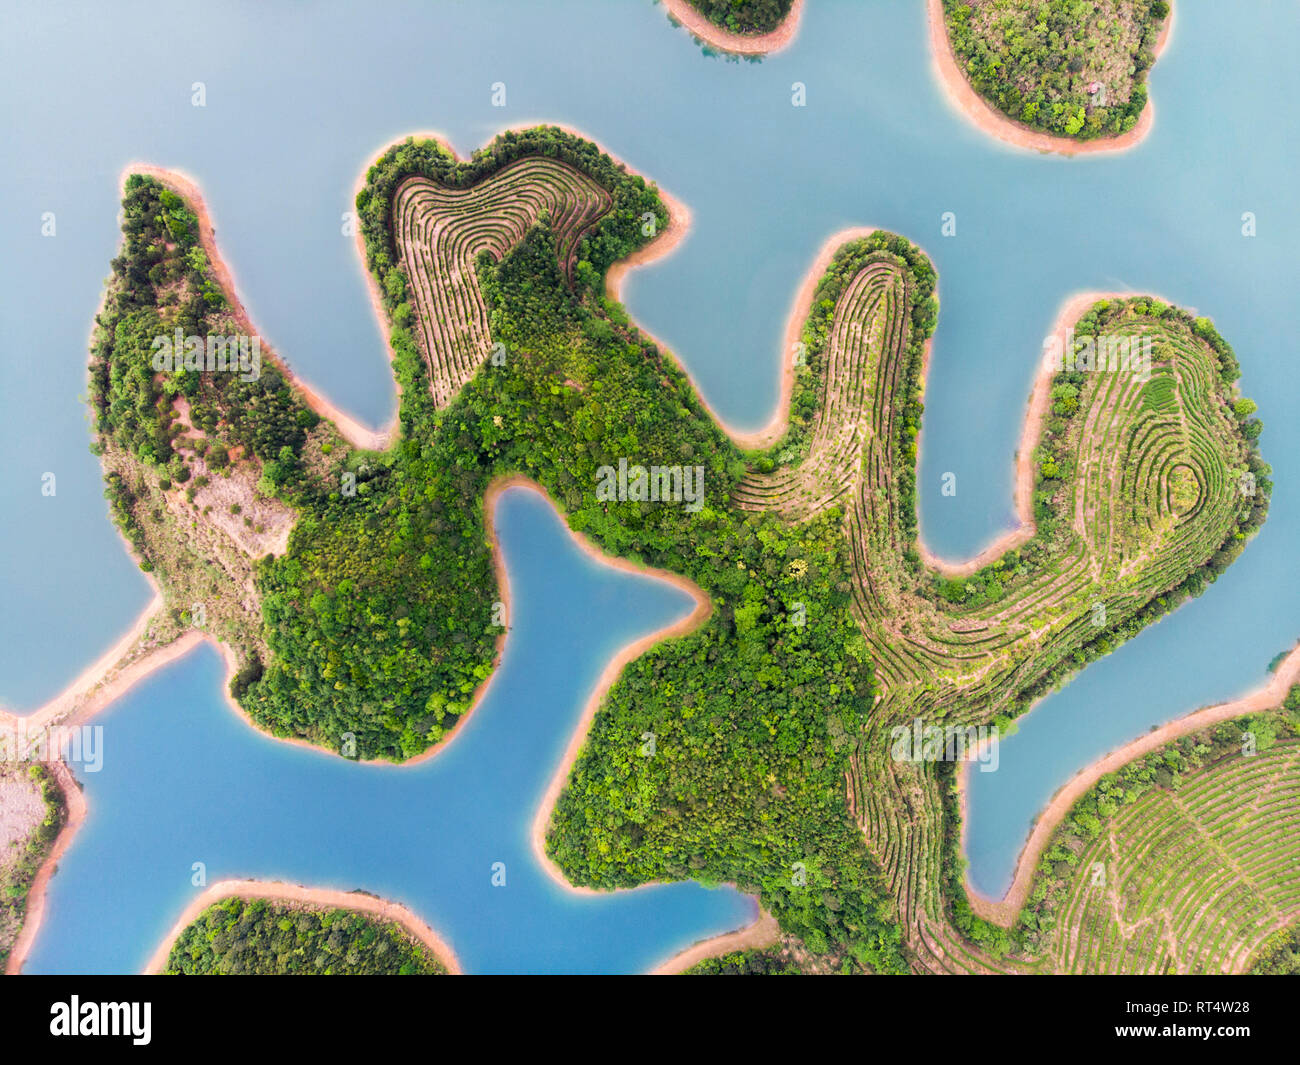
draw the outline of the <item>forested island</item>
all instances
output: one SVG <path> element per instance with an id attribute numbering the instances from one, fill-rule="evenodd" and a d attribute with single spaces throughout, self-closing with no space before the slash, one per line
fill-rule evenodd
<path id="1" fill-rule="evenodd" d="M 1147 103 L 1146 76 L 1154 62 L 1171 9 L 1169 0 L 941 0 L 948 41 L 960 70 L 976 92 L 1009 120 L 1054 136 L 1083 141 L 1120 136 L 1135 128 Z"/>
<path id="2" fill-rule="evenodd" d="M 574 134 L 548 127 L 504 134 L 463 162 L 429 138 L 396 143 L 370 168 L 356 202 L 368 261 L 387 319 L 400 400 L 397 438 L 385 452 L 356 449 L 312 405 L 265 346 L 257 376 L 197 365 L 154 369 L 158 337 L 236 337 L 252 327 L 218 279 L 193 206 L 159 179 L 136 174 L 125 183 L 123 241 L 92 349 L 91 396 L 112 511 L 143 565 L 159 579 L 177 628 L 201 625 L 232 647 L 239 661 L 231 694 L 259 727 L 352 757 L 403 761 L 436 747 L 472 707 L 504 631 L 481 500 L 493 479 L 521 474 L 540 484 L 571 526 L 611 554 L 686 577 L 705 592 L 713 611 L 695 632 L 663 643 L 627 666 L 603 702 L 549 821 L 546 851 L 573 883 L 604 889 L 686 877 L 757 893 L 793 945 L 767 959 L 715 964 L 785 969 L 801 956 L 842 972 L 948 971 L 954 959 L 986 952 L 950 921 L 965 897 L 950 854 L 944 764 L 892 760 L 890 730 L 919 717 L 948 726 L 1005 728 L 1037 698 L 1213 581 L 1265 519 L 1270 484 L 1253 405 L 1236 394 L 1237 360 L 1210 321 L 1147 297 L 1097 300 L 1072 322 L 1079 341 L 1147 353 L 1146 372 L 1071 362 L 1054 374 L 1031 472 L 1031 535 L 976 572 L 956 578 L 924 561 L 917 539 L 915 484 L 926 345 L 937 321 L 936 271 L 910 241 L 882 230 L 842 243 L 814 291 L 791 388 L 788 432 L 771 448 L 743 453 L 708 414 L 676 360 L 639 331 L 604 287 L 609 266 L 657 238 L 670 220 L 656 188 Z M 626 459 L 647 467 L 700 468 L 707 489 L 698 508 L 599 496 L 600 472 Z"/>
<path id="3" fill-rule="evenodd" d="M 689 5 L 697 10 L 715 26 L 737 35 L 753 35 L 769 33 L 777 28 L 789 14 L 792 0 L 686 0 Z"/>
<path id="4" fill-rule="evenodd" d="M 998 138 L 1023 147 L 1072 154 L 1081 150 L 1119 150 L 1135 144 L 1151 127 L 1146 79 L 1167 39 L 1173 18 L 1170 0 L 927 0 L 931 45 L 939 78 L 950 98 L 976 125 Z M 802 12 L 802 0 L 665 0 L 671 16 L 690 30 L 697 40 L 718 51 L 753 57 L 781 50 L 794 39 Z"/>
<path id="5" fill-rule="evenodd" d="M 165 975 L 446 975 L 447 969 L 432 951 L 398 924 L 341 908 L 282 903 L 272 900 L 231 897 L 213 905 L 183 929 L 170 950 L 164 970 Z"/>

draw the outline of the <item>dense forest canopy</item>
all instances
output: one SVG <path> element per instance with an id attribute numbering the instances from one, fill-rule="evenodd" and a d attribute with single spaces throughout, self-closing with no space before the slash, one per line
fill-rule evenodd
<path id="1" fill-rule="evenodd" d="M 171 949 L 163 972 L 168 975 L 443 975 L 448 970 L 431 951 L 397 923 L 341 908 L 284 903 L 272 900 L 230 897 L 209 907 L 181 931 Z"/>

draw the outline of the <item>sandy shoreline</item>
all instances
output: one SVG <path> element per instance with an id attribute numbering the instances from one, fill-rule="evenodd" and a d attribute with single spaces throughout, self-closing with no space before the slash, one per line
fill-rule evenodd
<path id="1" fill-rule="evenodd" d="M 604 668 L 539 807 L 533 823 L 533 848 L 545 870 L 568 890 L 595 894 L 570 884 L 544 853 L 544 836 L 555 801 L 586 738 L 590 724 L 605 695 L 626 664 L 663 639 L 693 630 L 709 615 L 712 606 L 700 590 L 686 579 L 603 555 L 595 546 L 570 528 L 569 532 L 585 552 L 616 568 L 656 575 L 685 589 L 696 601 L 696 610 L 685 620 L 629 644 Z M 127 635 L 52 702 L 25 720 L 30 724 L 44 724 L 69 711 L 79 697 L 95 692 L 72 719 L 83 721 L 127 692 L 135 683 L 192 649 L 208 635 L 195 629 L 112 674 L 122 655 L 132 649 L 162 602 L 158 596 Z M 827 238 L 796 292 L 787 321 L 782 358 L 781 398 L 770 424 L 752 434 L 737 434 L 718 421 L 741 447 L 760 447 L 779 439 L 786 429 L 793 370 L 788 357 L 810 310 L 813 295 L 836 250 L 845 242 L 871 234 L 871 228 L 849 228 Z M 199 217 L 203 246 L 243 328 L 254 333 L 227 267 L 217 251 L 211 220 L 195 182 L 173 172 L 137 163 L 126 170 L 153 174 L 189 200 Z M 606 280 L 607 289 L 616 299 L 628 269 L 671 253 L 688 233 L 689 210 L 661 190 L 671 221 L 653 242 L 609 269 Z M 509 581 L 495 533 L 494 512 L 499 495 L 508 487 L 522 486 L 545 496 L 538 485 L 521 477 L 496 478 L 484 497 L 484 522 L 499 590 L 509 618 Z M 365 429 L 310 390 L 284 365 L 287 378 L 305 393 L 319 413 L 332 419 L 356 447 L 387 447 L 395 427 L 391 425 L 387 436 Z M 43 893 L 57 855 L 65 851 L 78 823 L 70 819 L 38 876 L 41 892 L 33 891 L 20 943 L 26 941 L 21 955 L 16 947 L 11 963 L 19 967 L 43 916 Z M 426 753 L 402 763 L 370 762 L 391 767 L 419 765 L 448 747 L 484 696 L 497 672 L 506 636 L 498 636 L 494 666 L 451 733 Z M 697 960 L 709 953 L 738 948 L 725 945 L 747 935 L 762 937 L 771 919 L 762 913 L 752 926 L 689 948 Z M 1018 503 L 1032 495 L 1032 448 L 1021 448 L 1029 457 L 1018 457 Z M 228 682 L 237 667 L 231 649 L 215 641 L 227 665 L 226 703 L 252 728 L 257 727 L 229 695 Z M 365 268 L 362 248 L 361 265 L 377 317 L 385 321 L 374 284 Z M 321 753 L 330 753 L 304 739 L 287 741 Z M 435 132 L 403 135 L 434 137 L 456 156 L 450 144 Z M 1036 442 L 1038 427 L 1026 424 L 1026 438 Z M 1087 294 L 1068 302 L 1091 301 L 1102 296 Z M 1007 537 L 1032 534 L 1032 528 L 1011 533 Z M 1027 467 L 1028 491 L 1019 487 Z M 592 139 L 576 130 L 568 130 L 577 136 Z M 358 180 L 363 183 L 369 162 Z"/>
<path id="2" fill-rule="evenodd" d="M 793 296 L 784 329 L 780 357 L 780 379 L 777 405 L 767 424 L 752 432 L 737 432 L 718 419 L 719 423 L 739 448 L 746 450 L 757 450 L 769 447 L 781 439 L 788 429 L 790 405 L 794 373 L 793 354 L 811 310 L 815 292 L 839 248 L 846 243 L 870 236 L 878 228 L 856 226 L 834 232 L 824 240 L 812 262 L 806 270 Z"/>
<path id="3" fill-rule="evenodd" d="M 686 0 L 662 0 L 670 18 L 680 24 L 709 47 L 735 54 L 750 56 L 770 54 L 783 49 L 793 42 L 798 33 L 804 0 L 794 0 L 787 15 L 775 29 L 763 35 L 746 35 L 732 33 L 713 24 Z"/>
<path id="4" fill-rule="evenodd" d="M 27 899 L 27 907 L 23 923 L 5 966 L 5 975 L 18 975 L 34 941 L 45 916 L 49 881 L 57 870 L 58 863 L 69 847 L 77 830 L 85 820 L 87 807 L 84 797 L 70 771 L 61 760 L 47 763 L 64 795 L 67 812 L 66 822 L 33 880 Z"/>
<path id="5" fill-rule="evenodd" d="M 247 333 L 259 335 L 239 296 L 235 279 L 217 247 L 211 215 L 197 180 L 183 172 L 136 161 L 122 171 L 121 184 L 131 172 L 150 175 L 189 201 L 199 220 L 201 242 L 213 272 L 230 301 L 232 314 Z M 395 441 L 399 430 L 396 412 L 383 432 L 367 429 L 304 382 L 283 359 L 273 356 L 291 385 L 299 390 L 316 413 L 333 421 L 343 436 L 355 447 L 370 450 L 387 450 Z M 648 245 L 610 267 L 605 283 L 616 296 L 625 273 L 637 266 L 667 256 L 685 236 L 690 224 L 690 209 L 662 189 L 658 189 L 670 213 L 670 224 Z M 486 535 L 491 548 L 498 587 L 509 619 L 510 603 L 506 569 L 498 547 L 492 515 L 499 493 L 516 484 L 542 490 L 522 477 L 498 479 L 489 486 L 483 500 Z M 141 663 L 132 676 L 111 687 L 82 712 L 83 719 L 122 695 L 139 679 L 190 650 L 204 634 L 186 634 L 164 654 Z M 476 690 L 465 713 L 461 715 L 451 732 L 426 752 L 398 764 L 381 759 L 363 760 L 365 764 L 392 766 L 418 766 L 449 746 L 474 708 L 478 707 L 497 671 L 507 634 L 503 633 L 497 638 L 492 671 Z M 156 599 L 128 634 L 77 679 L 74 685 L 94 685 L 138 636 L 163 601 L 155 585 Z M 446 135 L 433 129 L 404 132 L 369 154 L 354 183 L 352 201 L 363 187 L 369 170 L 388 148 L 409 138 L 434 140 L 458 162 L 465 159 Z M 364 243 L 358 223 L 355 237 L 359 265 L 375 316 L 384 331 L 387 321 L 376 282 L 367 269 Z M 541 121 L 506 126 L 496 134 L 550 125 L 591 143 L 632 174 L 639 173 L 589 135 L 573 127 Z M 228 694 L 228 682 L 238 670 L 232 652 L 218 641 L 212 641 L 227 662 L 227 704 L 251 727 L 263 732 Z M 288 737 L 275 738 L 317 751 L 326 749 L 303 739 Z M 51 705 L 40 709 L 29 721 L 52 718 L 58 710 Z M 592 545 L 582 542 L 583 549 L 603 558 Z M 73 698 L 75 693 L 70 688 L 64 698 Z"/>
<path id="6" fill-rule="evenodd" d="M 461 974 L 462 970 L 452 947 L 415 914 L 403 905 L 360 892 L 347 892 L 337 889 L 314 888 L 286 883 L 228 879 L 212 884 L 190 902 L 149 959 L 143 971 L 147 975 L 161 975 L 173 945 L 183 930 L 211 905 L 229 897 L 251 900 L 262 899 L 267 901 L 340 908 L 396 923 L 431 950 L 451 974 Z"/>
<path id="7" fill-rule="evenodd" d="M 789 399 L 793 374 L 790 355 L 809 312 L 815 288 L 840 243 L 874 232 L 874 228 L 850 227 L 828 237 L 796 291 L 784 333 L 784 348 L 780 356 L 780 392 L 774 412 L 766 425 L 754 431 L 740 430 L 730 424 L 711 406 L 698 382 L 670 345 L 652 333 L 629 313 L 629 317 L 639 334 L 656 345 L 662 356 L 673 363 L 690 384 L 700 405 L 737 447 L 744 450 L 765 448 L 780 439 L 787 428 Z M 593 144 L 627 171 L 654 185 L 669 214 L 669 224 L 645 245 L 611 265 L 606 273 L 605 292 L 608 298 L 622 302 L 622 290 L 627 274 L 635 268 L 665 259 L 677 251 L 688 236 L 693 222 L 693 215 L 688 205 L 667 191 L 659 182 L 633 167 L 585 131 L 567 124 L 537 120 L 509 127 L 508 130 L 518 131 L 542 125 L 550 125 Z M 415 134 L 436 138 L 455 155 L 455 150 L 442 135 L 434 133 Z"/>
<path id="8" fill-rule="evenodd" d="M 1150 95 L 1135 127 L 1122 134 L 1085 141 L 1049 134 L 1020 123 L 999 111 L 976 91 L 959 65 L 950 45 L 943 14 L 942 0 L 927 0 L 927 14 L 932 68 L 950 104 L 983 132 L 1015 147 L 1070 156 L 1127 150 L 1142 141 L 1155 125 L 1154 104 Z M 1170 13 L 1166 19 L 1154 49 L 1156 61 L 1170 40 L 1175 17 L 1175 4 L 1170 0 Z"/>
<path id="9" fill-rule="evenodd" d="M 669 214 L 669 224 L 646 244 L 609 266 L 605 279 L 605 295 L 621 303 L 623 281 L 633 269 L 667 258 L 676 251 L 689 234 L 693 220 L 692 212 L 685 203 L 668 192 L 658 181 L 632 166 L 590 134 L 569 124 L 537 119 L 513 124 L 499 130 L 492 139 L 506 132 L 520 132 L 547 125 L 591 143 L 629 174 L 640 177 L 655 187 Z M 745 443 L 748 435 L 732 429 L 709 406 L 696 382 L 675 354 L 672 348 L 639 323 L 634 323 L 636 330 L 659 348 L 662 355 L 671 360 L 690 382 L 701 405 L 739 446 L 755 446 Z M 433 140 L 457 161 L 464 161 L 470 157 L 461 154 L 449 137 L 442 131 L 425 129 L 403 133 L 369 156 L 376 160 L 393 144 L 402 142 L 409 138 Z M 361 271 L 365 275 L 375 312 L 382 324 L 386 322 L 377 287 L 366 266 L 364 244 L 359 228 L 356 237 Z M 354 196 L 364 185 L 371 162 L 362 168 L 354 187 Z M 319 404 L 318 413 L 329 407 L 328 403 L 299 382 L 304 391 Z"/>
<path id="10" fill-rule="evenodd" d="M 754 923 L 742 929 L 704 940 L 680 952 L 652 970 L 650 975 L 677 975 L 708 958 L 743 950 L 761 949 L 776 944 L 780 937 L 780 930 L 777 920 L 760 907 L 759 915 Z"/>
<path id="11" fill-rule="evenodd" d="M 651 241 L 611 265 L 606 272 L 605 293 L 608 298 L 621 303 L 623 282 L 627 274 L 635 268 L 667 257 L 676 251 L 689 232 L 693 221 L 692 213 L 686 205 L 655 183 L 660 198 L 668 210 L 670 222 Z M 661 349 L 668 350 L 666 345 L 653 336 L 643 327 L 638 325 L 638 330 L 657 344 Z"/>
<path id="12" fill-rule="evenodd" d="M 1287 656 L 1264 686 L 1234 700 L 1204 708 L 1174 719 L 1110 752 L 1082 769 L 1056 792 L 1038 817 L 1018 857 L 1013 881 L 1001 899 L 995 900 L 978 893 L 967 879 L 965 885 L 972 908 L 979 916 L 1008 928 L 1017 918 L 1028 896 L 1039 859 L 1056 829 L 1076 802 L 1102 777 L 1182 736 L 1221 722 L 1280 706 L 1293 685 L 1300 682 L 1300 648 L 1299 644 Z M 965 839 L 968 823 L 967 805 L 968 777 L 973 763 L 968 763 L 958 775 L 962 820 L 961 853 L 965 853 Z"/>
<path id="13" fill-rule="evenodd" d="M 619 650 L 598 676 L 563 755 L 540 801 L 533 822 L 531 838 L 534 855 L 553 881 L 571 891 L 587 896 L 607 893 L 599 889 L 572 885 L 545 851 L 545 837 L 555 805 L 575 761 L 586 741 L 590 726 L 606 695 L 628 664 L 662 641 L 687 634 L 698 628 L 712 614 L 712 603 L 694 583 L 678 575 L 602 555 L 591 542 L 571 531 L 574 540 L 590 556 L 625 572 L 652 576 L 665 580 L 689 594 L 695 602 L 694 610 L 686 618 L 632 641 Z"/>
<path id="14" fill-rule="evenodd" d="M 636 268 L 668 258 L 677 251 L 689 235 L 693 221 L 693 215 L 688 205 L 668 192 L 660 183 L 628 164 L 587 133 L 571 125 L 550 123 L 572 135 L 591 142 L 634 175 L 640 176 L 655 187 L 669 214 L 669 224 L 646 244 L 611 265 L 606 272 L 605 293 L 608 298 L 622 303 L 622 288 L 627 275 Z M 629 311 L 629 317 L 638 333 L 657 347 L 662 357 L 671 361 L 689 383 L 699 404 L 733 442 L 741 449 L 763 448 L 776 441 L 785 430 L 792 371 L 787 356 L 781 356 L 781 391 L 776 408 L 768 424 L 756 431 L 742 431 L 731 425 L 712 408 L 698 382 L 673 348 L 633 318 Z M 824 270 L 824 265 L 809 283 L 807 299 L 799 311 L 798 295 L 786 328 L 786 352 L 798 336 L 811 305 L 811 293 Z M 872 231 L 852 229 L 827 239 L 827 246 L 838 243 L 844 233 L 868 233 Z M 547 123 L 535 122 L 512 128 L 523 129 Z"/>
<path id="15" fill-rule="evenodd" d="M 74 678 L 64 690 L 28 715 L 19 714 L 15 711 L 0 709 L 0 729 L 22 720 L 30 724 L 42 724 L 67 715 L 80 708 L 80 700 L 92 695 L 104 681 L 107 675 L 144 635 L 150 624 L 163 608 L 163 599 L 154 584 L 154 595 L 128 630 L 106 651 Z"/>
<path id="16" fill-rule="evenodd" d="M 663 641 L 689 634 L 699 628 L 712 613 L 713 604 L 699 587 L 683 576 L 606 554 L 580 533 L 568 528 L 569 535 L 582 551 L 602 564 L 626 572 L 661 579 L 686 592 L 696 604 L 689 616 L 637 639 L 620 649 L 598 676 L 564 752 L 538 804 L 530 835 L 533 852 L 540 866 L 557 885 L 573 894 L 596 896 L 645 888 L 649 883 L 630 888 L 600 889 L 572 884 L 545 851 L 545 837 L 557 801 L 590 730 L 590 726 L 604 699 L 626 666 Z M 758 912 L 754 921 L 743 928 L 706 939 L 679 953 L 651 971 L 655 974 L 674 974 L 708 956 L 753 946 L 765 946 L 775 941 L 779 933 L 775 920 L 753 899 Z M 520 487 L 536 493 L 554 507 L 554 503 L 538 484 L 521 476 L 494 481 L 494 488 Z"/>
<path id="17" fill-rule="evenodd" d="M 572 885 L 544 853 L 544 835 L 554 803 L 586 738 L 590 723 L 608 690 L 617 679 L 624 666 L 662 640 L 693 630 L 709 616 L 713 605 L 700 589 L 685 578 L 608 555 L 565 523 L 571 538 L 587 555 L 622 571 L 658 577 L 691 594 L 696 606 L 688 618 L 629 643 L 609 662 L 601 673 L 537 811 L 532 828 L 532 848 L 545 871 L 566 891 L 595 896 L 604 892 Z M 298 737 L 276 737 L 259 728 L 230 695 L 229 683 L 239 667 L 232 650 L 207 632 L 193 629 L 124 668 L 94 692 L 92 699 L 65 721 L 83 722 L 129 692 L 140 681 L 186 654 L 204 640 L 210 640 L 222 656 L 227 670 L 221 690 L 226 705 L 252 730 L 277 742 L 291 744 L 324 756 L 332 756 L 328 750 Z M 425 753 L 399 764 L 377 758 L 363 764 L 398 769 L 419 765 L 447 750 L 482 701 L 498 672 L 509 627 L 510 599 L 508 568 L 499 547 L 494 511 L 502 494 L 511 487 L 526 488 L 555 506 L 539 485 L 519 474 L 494 479 L 484 496 L 484 523 L 502 601 L 506 604 L 507 632 L 498 636 L 493 669 L 475 692 L 471 704 L 448 735 Z M 32 884 L 25 921 L 6 966 L 6 973 L 19 973 L 45 918 L 45 898 L 48 884 L 86 816 L 87 802 L 64 762 L 49 763 L 67 798 L 69 817 Z M 253 893 L 242 897 L 271 897 L 262 887 L 274 888 L 275 896 L 344 905 L 337 897 L 352 901 L 362 895 L 286 885 L 260 885 L 255 881 L 225 881 L 209 890 L 247 883 Z M 26 720 L 28 729 L 61 721 L 59 708 L 69 695 L 65 693 L 28 718 L 0 717 L 0 726 Z M 746 933 L 762 938 L 764 914 L 754 924 L 689 948 L 703 958 L 710 944 L 718 943 L 717 952 L 738 948 L 725 946 Z M 167 945 L 214 897 L 202 904 L 197 900 L 168 938 Z M 137 620 L 131 634 L 143 629 L 157 608 L 156 602 Z M 445 943 L 438 948 L 439 956 L 455 960 Z M 290 888 L 301 896 L 284 894 Z M 385 906 L 398 906 L 378 899 Z M 84 676 L 73 687 L 84 684 Z"/>
<path id="18" fill-rule="evenodd" d="M 877 227 L 857 227 L 841 229 L 825 239 L 795 290 L 787 316 L 779 356 L 779 393 L 773 412 L 766 424 L 755 430 L 741 430 L 728 423 L 709 403 L 696 379 L 668 345 L 634 320 L 638 333 L 657 345 L 662 354 L 670 358 L 690 384 L 700 405 L 731 441 L 741 450 L 763 450 L 778 442 L 788 429 L 789 409 L 794 374 L 793 353 L 811 309 L 816 289 L 840 246 L 850 241 L 864 238 L 875 232 Z M 690 209 L 660 188 L 659 193 L 670 211 L 670 225 L 652 242 L 612 266 L 607 275 L 606 288 L 609 298 L 621 300 L 621 285 L 627 270 L 666 256 L 675 250 L 688 234 L 691 221 Z"/>
<path id="19" fill-rule="evenodd" d="M 918 523 L 917 550 L 923 562 L 950 579 L 969 576 L 1031 538 L 1036 531 L 1032 505 L 1035 477 L 1034 452 L 1041 438 L 1043 424 L 1049 408 L 1051 384 L 1057 372 L 1041 358 L 1031 391 L 1021 437 L 1014 461 L 1014 495 L 1018 526 L 996 537 L 972 557 L 963 561 L 955 561 L 937 556 L 925 545 L 923 523 Z M 1097 301 L 1140 296 L 1138 292 L 1092 292 L 1075 293 L 1064 301 L 1048 334 L 1064 343 L 1066 333 Z M 928 343 L 922 373 L 923 388 L 928 379 L 930 349 Z M 919 475 L 921 442 L 924 436 L 924 422 L 917 439 L 917 470 Z"/>

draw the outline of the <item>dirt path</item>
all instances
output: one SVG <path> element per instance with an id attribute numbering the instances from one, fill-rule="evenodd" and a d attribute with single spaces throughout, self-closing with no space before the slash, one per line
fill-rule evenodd
<path id="1" fill-rule="evenodd" d="M 949 102 L 980 130 L 1014 147 L 1069 156 L 1128 150 L 1145 139 L 1155 124 L 1154 104 L 1149 96 L 1136 125 L 1124 134 L 1087 141 L 1080 141 L 1043 132 L 1009 118 L 986 101 L 973 87 L 960 66 L 951 48 L 944 20 L 942 0 L 927 0 L 930 48 L 933 69 Z M 1174 22 L 1174 2 L 1170 1 L 1170 11 L 1154 49 L 1157 60 L 1169 42 Z"/>
<path id="2" fill-rule="evenodd" d="M 251 880 L 224 880 L 211 885 L 186 906 L 180 917 L 151 956 L 143 971 L 147 975 L 161 974 L 173 945 L 183 930 L 211 905 L 230 897 L 248 900 L 262 899 L 267 901 L 341 908 L 398 924 L 432 951 L 451 974 L 462 974 L 460 964 L 451 946 L 410 910 L 403 905 L 367 894 L 334 889 L 314 888 L 280 882 L 263 882 Z"/>
<path id="3" fill-rule="evenodd" d="M 155 583 L 154 596 L 127 632 L 93 663 L 82 671 L 61 693 L 27 716 L 0 709 L 0 729 L 20 727 L 19 723 L 24 721 L 29 729 L 63 719 L 75 714 L 84 717 L 96 712 L 128 690 L 137 674 L 151 672 L 154 667 L 146 665 L 152 655 L 128 667 L 122 665 L 142 641 L 152 621 L 159 616 L 163 608 L 163 599 Z"/>
<path id="4" fill-rule="evenodd" d="M 774 30 L 762 35 L 745 35 L 732 33 L 715 25 L 686 0 L 662 0 L 671 17 L 710 47 L 735 54 L 752 56 L 768 54 L 782 50 L 792 43 L 798 33 L 804 0 L 794 0 L 786 17 Z"/>
<path id="5" fill-rule="evenodd" d="M 1012 883 L 1001 900 L 993 900 L 979 894 L 967 880 L 966 888 L 973 910 L 983 918 L 1009 928 L 1022 909 L 1030 889 L 1039 859 L 1055 830 L 1076 802 L 1102 777 L 1180 737 L 1218 723 L 1279 706 L 1293 685 L 1300 682 L 1300 645 L 1287 655 L 1267 684 L 1241 698 L 1202 709 L 1169 722 L 1107 754 L 1083 769 L 1057 791 L 1037 819 L 1018 859 Z M 959 777 L 959 783 L 964 835 L 968 823 L 967 802 L 969 763 Z"/>

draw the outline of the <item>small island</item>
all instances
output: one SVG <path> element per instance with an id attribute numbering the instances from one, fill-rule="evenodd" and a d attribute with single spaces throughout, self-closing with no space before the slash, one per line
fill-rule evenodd
<path id="1" fill-rule="evenodd" d="M 985 133 L 1019 147 L 1064 154 L 1124 150 L 1140 142 L 1152 128 L 1153 114 L 1145 77 L 1168 42 L 1173 23 L 1172 0 L 1100 0 L 1096 3 L 1071 0 L 927 0 L 930 46 L 937 75 L 952 104 Z M 802 12 L 802 0 L 665 0 L 669 15 L 709 49 L 735 56 L 758 57 L 784 49 L 795 40 Z"/>
<path id="2" fill-rule="evenodd" d="M 956 105 L 984 131 L 1018 146 L 1072 154 L 1081 150 L 1122 150 L 1138 142 L 1149 130 L 1152 119 L 1145 78 L 1168 39 L 1173 20 L 1170 0 L 1103 0 L 1085 3 L 1068 0 L 928 0 L 932 47 L 941 80 Z"/>
<path id="3" fill-rule="evenodd" d="M 243 898 L 233 894 L 210 906 L 181 930 L 171 946 L 162 972 L 166 975 L 446 975 L 450 970 L 429 946 L 397 921 L 345 908 L 263 897 Z"/>
<path id="4" fill-rule="evenodd" d="M 663 0 L 671 19 L 689 30 L 695 38 L 709 48 L 735 55 L 760 56 L 780 50 L 790 44 L 797 32 L 803 0 Z"/>

